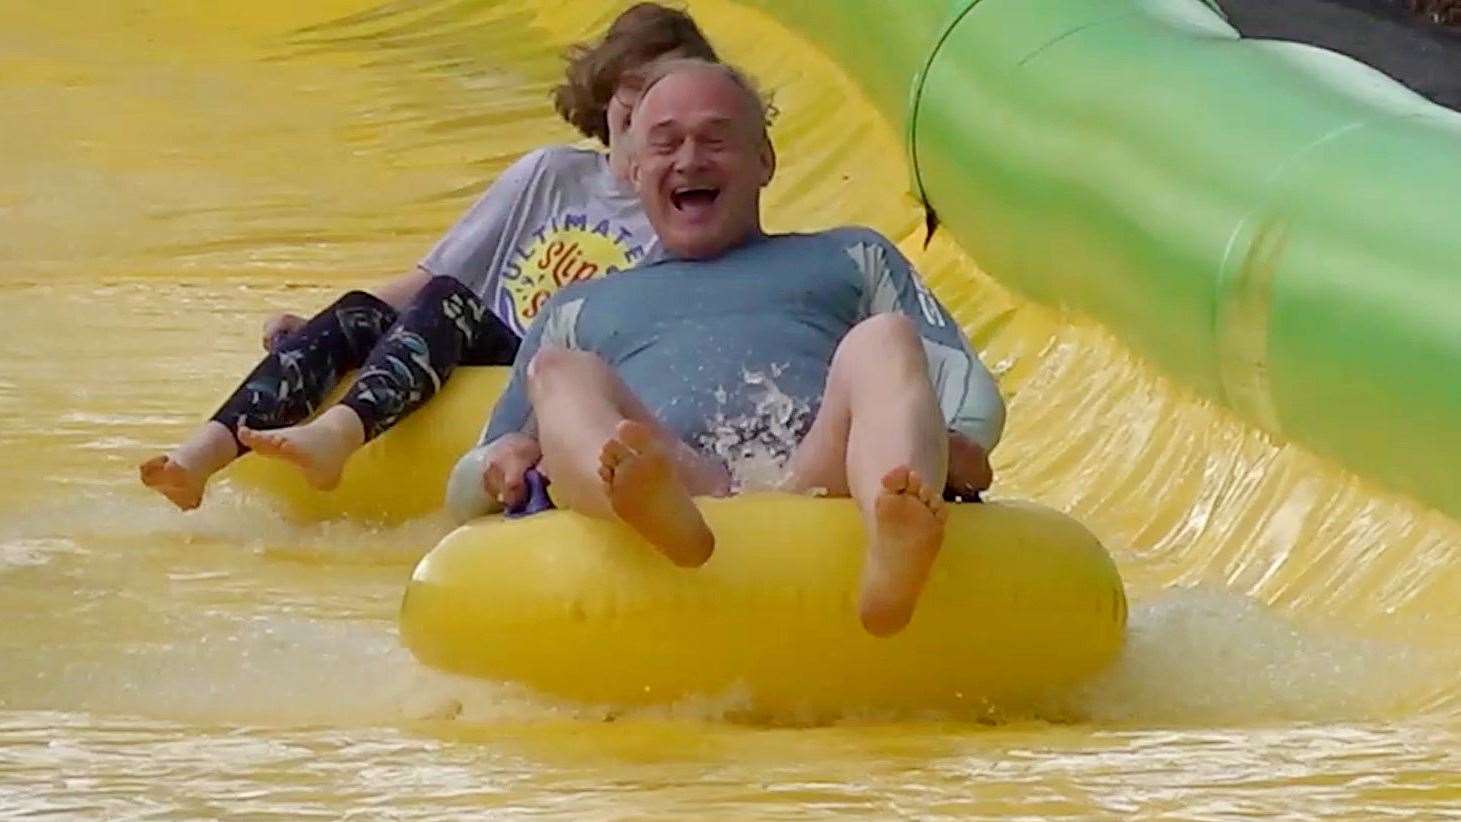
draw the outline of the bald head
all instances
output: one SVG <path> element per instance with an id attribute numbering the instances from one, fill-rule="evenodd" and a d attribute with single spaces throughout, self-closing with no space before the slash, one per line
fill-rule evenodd
<path id="1" fill-rule="evenodd" d="M 630 175 L 649 219 L 670 255 L 691 260 L 716 257 L 760 233 L 759 204 L 760 189 L 770 182 L 776 162 L 766 128 L 766 106 L 750 80 L 733 67 L 696 60 L 681 59 L 656 62 L 641 77 L 641 96 L 632 114 Z"/>
<path id="2" fill-rule="evenodd" d="M 735 66 L 695 58 L 677 57 L 663 59 L 653 62 L 637 73 L 632 81 L 637 87 L 640 105 L 655 86 L 667 78 L 677 75 L 702 75 L 701 80 L 705 81 L 707 75 L 726 84 L 728 88 L 733 88 L 739 93 L 744 111 L 740 122 L 756 130 L 757 138 L 768 141 L 769 106 L 759 89 L 751 78 Z"/>

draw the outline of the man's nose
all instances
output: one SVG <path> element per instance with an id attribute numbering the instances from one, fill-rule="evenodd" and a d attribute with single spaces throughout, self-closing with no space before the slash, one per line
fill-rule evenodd
<path id="1" fill-rule="evenodd" d="M 692 139 L 683 140 L 675 153 L 675 167 L 677 171 L 689 171 L 698 169 L 703 166 L 706 154 L 704 148 L 699 142 Z"/>

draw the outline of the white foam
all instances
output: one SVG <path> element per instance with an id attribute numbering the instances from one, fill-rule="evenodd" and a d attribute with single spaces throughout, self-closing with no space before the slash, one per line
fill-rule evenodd
<path id="1" fill-rule="evenodd" d="M 1219 590 L 1174 589 L 1132 607 L 1126 645 L 1113 669 L 1062 699 L 1054 714 L 1085 721 L 1192 725 L 1284 721 L 1335 721 L 1377 718 L 1411 710 L 1441 681 L 1446 661 L 1418 649 L 1329 634 L 1301 626 L 1243 596 Z"/>
<path id="2" fill-rule="evenodd" d="M 742 371 L 742 385 L 736 388 L 736 395 L 747 394 L 753 403 L 752 413 L 727 415 L 723 408 L 729 402 L 730 393 L 722 386 L 713 394 L 721 409 L 707 421 L 706 432 L 700 439 L 701 448 L 723 461 L 731 470 L 733 491 L 773 490 L 782 487 L 786 478 L 786 462 L 809 425 L 812 412 L 810 405 L 791 396 L 781 389 L 775 381 L 784 371 L 784 366 L 773 364 L 770 372 Z"/>

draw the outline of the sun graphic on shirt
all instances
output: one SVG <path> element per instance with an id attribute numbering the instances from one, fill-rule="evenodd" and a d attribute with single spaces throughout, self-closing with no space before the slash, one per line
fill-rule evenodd
<path id="1" fill-rule="evenodd" d="M 513 268 L 504 273 L 500 284 L 499 301 L 503 303 L 503 315 L 516 320 L 519 332 L 528 327 L 554 293 L 571 283 L 589 280 L 629 267 L 631 262 L 629 249 L 607 233 L 601 233 L 589 228 L 568 228 L 549 232 L 527 248 Z"/>

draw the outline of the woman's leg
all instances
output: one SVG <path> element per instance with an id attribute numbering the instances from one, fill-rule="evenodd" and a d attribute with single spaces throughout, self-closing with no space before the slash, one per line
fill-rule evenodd
<path id="1" fill-rule="evenodd" d="M 257 366 L 211 418 L 177 449 L 140 465 L 141 480 L 185 510 L 199 506 L 207 480 L 247 449 L 237 439 L 240 428 L 265 428 L 293 424 L 308 417 L 343 374 L 359 366 L 397 316 L 393 308 L 368 293 L 350 291 L 287 338 Z"/>
<path id="2" fill-rule="evenodd" d="M 942 541 L 946 510 L 940 495 L 947 469 L 948 440 L 941 412 L 929 378 L 922 344 L 912 322 L 900 314 L 883 314 L 860 323 L 842 340 L 834 357 L 822 406 L 812 427 L 789 461 L 789 490 L 823 489 L 831 495 L 851 495 L 863 515 L 868 535 L 868 552 L 863 575 L 860 611 L 863 624 L 872 634 L 889 635 L 906 626 Z"/>
<path id="3" fill-rule="evenodd" d="M 262 455 L 283 459 L 298 466 L 314 486 L 327 489 L 337 485 L 345 463 L 355 451 L 431 400 L 461 362 L 488 359 L 510 362 L 519 342 L 468 288 L 452 277 L 435 277 L 428 281 L 365 360 L 354 382 L 339 403 L 306 424 L 272 430 L 255 430 L 251 425 L 240 431 L 240 440 Z"/>

